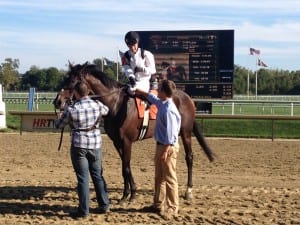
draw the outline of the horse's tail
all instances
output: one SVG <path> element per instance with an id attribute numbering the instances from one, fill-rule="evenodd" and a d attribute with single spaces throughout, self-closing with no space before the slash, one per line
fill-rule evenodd
<path id="1" fill-rule="evenodd" d="M 210 162 L 214 161 L 214 156 L 215 156 L 211 149 L 208 145 L 205 139 L 200 130 L 201 130 L 200 125 L 195 121 L 194 120 L 193 127 L 193 132 L 199 143 L 203 149 Z"/>

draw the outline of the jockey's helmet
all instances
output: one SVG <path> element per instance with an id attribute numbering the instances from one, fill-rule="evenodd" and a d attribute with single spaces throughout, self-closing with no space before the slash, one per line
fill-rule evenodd
<path id="1" fill-rule="evenodd" d="M 130 46 L 135 44 L 138 43 L 140 38 L 139 37 L 138 33 L 134 31 L 130 31 L 126 33 L 125 38 L 125 43 Z"/>

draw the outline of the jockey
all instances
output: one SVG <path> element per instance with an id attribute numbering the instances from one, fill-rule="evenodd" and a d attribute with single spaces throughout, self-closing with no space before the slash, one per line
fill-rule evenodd
<path id="1" fill-rule="evenodd" d="M 139 48 L 139 41 L 140 39 L 138 33 L 133 31 L 129 31 L 125 36 L 125 42 L 129 49 L 122 57 L 122 66 L 126 76 L 129 80 L 130 88 L 130 92 L 134 92 L 136 88 L 138 88 L 145 91 L 145 92 L 149 92 L 150 86 L 150 80 L 152 75 L 156 73 L 155 62 L 153 54 L 149 51 Z"/>

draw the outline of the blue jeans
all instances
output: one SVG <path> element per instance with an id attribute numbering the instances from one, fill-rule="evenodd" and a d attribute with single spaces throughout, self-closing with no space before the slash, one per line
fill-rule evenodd
<path id="1" fill-rule="evenodd" d="M 77 188 L 79 200 L 78 212 L 85 215 L 89 214 L 89 204 L 90 200 L 89 193 L 89 175 L 90 173 L 94 186 L 97 200 L 100 210 L 108 209 L 109 205 L 109 201 L 106 183 L 103 176 L 102 171 L 102 153 L 101 149 L 85 149 L 72 146 L 71 149 L 71 158 L 74 169 L 76 173 L 78 184 Z"/>

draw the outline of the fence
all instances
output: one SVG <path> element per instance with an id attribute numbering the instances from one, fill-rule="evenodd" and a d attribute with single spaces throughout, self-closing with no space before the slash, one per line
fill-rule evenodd
<path id="1" fill-rule="evenodd" d="M 233 100 L 211 99 L 194 99 L 196 104 L 206 103 L 210 103 L 212 107 L 211 114 L 242 115 L 286 115 L 295 116 L 300 115 L 300 96 L 258 96 L 257 99 L 253 99 L 255 96 L 236 95 Z M 7 108 L 10 110 L 25 110 L 28 103 L 29 97 L 29 92 L 3 92 L 3 101 L 8 104 L 9 104 Z M 53 110 L 52 103 L 56 95 L 56 92 L 37 92 L 34 99 L 35 103 L 34 111 L 42 111 L 48 108 Z M 23 105 L 20 109 L 18 105 Z"/>
<path id="2" fill-rule="evenodd" d="M 25 92 L 4 92 L 3 95 L 3 101 L 7 103 L 20 104 L 27 104 L 29 100 L 29 93 Z M 37 92 L 35 95 L 35 99 L 34 99 L 36 104 L 52 104 L 53 101 L 56 95 L 56 93 L 52 92 Z"/>
<path id="3" fill-rule="evenodd" d="M 206 100 L 198 99 L 194 99 L 196 104 L 207 103 L 212 103 L 212 114 L 231 114 L 229 115 L 245 114 L 252 115 L 250 114 L 261 115 L 288 115 L 292 116 L 296 115 L 300 115 L 300 101 L 273 101 L 251 100 L 220 100 L 212 99 Z"/>
<path id="4" fill-rule="evenodd" d="M 275 125 L 274 121 L 279 120 L 300 120 L 300 96 L 286 96 L 287 98 L 276 96 L 262 99 L 252 100 L 243 99 L 239 95 L 238 99 L 227 100 L 215 99 L 194 99 L 195 103 L 212 103 L 212 114 L 201 114 L 197 113 L 197 119 L 201 120 L 202 126 L 204 128 L 204 120 L 215 119 L 222 119 L 261 120 L 269 120 L 272 124 L 270 131 L 272 140 L 274 140 L 274 135 Z M 3 98 L 4 102 L 8 103 L 6 110 L 26 110 L 26 103 L 28 105 L 29 93 L 4 93 Z M 40 105 L 40 109 L 36 106 L 34 111 L 39 111 L 42 113 L 47 113 L 43 111 L 54 111 L 52 103 L 57 93 L 40 92 L 36 93 L 35 104 Z M 43 125 L 52 123 L 48 122 L 53 120 L 42 118 L 35 118 L 33 125 L 37 126 L 38 122 L 42 124 L 42 128 L 38 127 L 38 129 L 45 129 Z M 22 115 L 18 112 L 13 115 L 24 116 L 23 121 L 28 120 L 24 117 L 28 115 L 22 111 Z M 35 114 L 29 114 L 36 116 L 40 116 Z M 20 109 L 21 104 L 23 108 Z M 35 126 L 34 129 L 37 129 Z"/>

